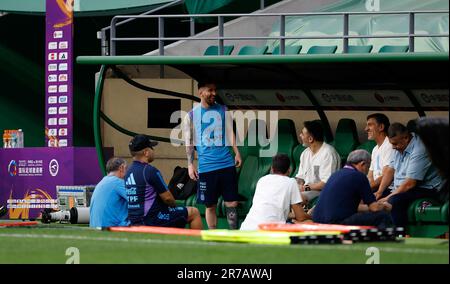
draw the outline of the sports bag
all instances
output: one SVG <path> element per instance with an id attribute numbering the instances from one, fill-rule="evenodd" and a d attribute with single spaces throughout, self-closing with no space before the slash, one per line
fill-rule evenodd
<path id="1" fill-rule="evenodd" d="M 176 166 L 174 173 L 168 184 L 169 189 L 173 195 L 176 200 L 185 200 L 190 196 L 196 193 L 197 187 L 197 182 L 191 179 L 189 175 L 188 169 L 184 167 Z"/>

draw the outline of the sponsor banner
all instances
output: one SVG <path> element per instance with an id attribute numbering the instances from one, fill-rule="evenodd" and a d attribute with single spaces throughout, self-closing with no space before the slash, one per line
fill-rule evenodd
<path id="1" fill-rule="evenodd" d="M 7 205 L 10 219 L 34 219 L 40 217 L 40 212 L 46 208 L 54 208 L 57 203 L 56 186 L 63 185 L 71 186 L 78 185 L 96 184 L 101 180 L 102 176 L 100 168 L 98 164 L 95 148 L 81 148 L 77 147 L 53 148 L 40 147 L 38 148 L 4 149 L 0 149 L 0 204 Z M 107 155 L 112 156 L 112 149 L 109 149 Z"/>
<path id="2" fill-rule="evenodd" d="M 448 108 L 449 106 L 449 89 L 420 89 L 416 90 L 412 90 L 413 93 L 416 98 L 421 106 L 426 107 L 444 107 Z"/>
<path id="3" fill-rule="evenodd" d="M 218 94 L 225 104 L 231 106 L 262 106 L 266 107 L 271 106 L 284 107 L 282 106 L 291 107 L 310 107 L 313 105 L 302 90 L 273 90 L 247 89 L 243 90 L 231 89 L 218 90 Z"/>
<path id="4" fill-rule="evenodd" d="M 398 107 L 402 108 L 409 107 L 413 107 L 411 102 L 403 91 L 397 90 L 311 90 L 314 96 L 320 105 L 324 107 Z"/>
<path id="5" fill-rule="evenodd" d="M 46 127 L 45 131 L 46 135 L 46 145 L 49 147 L 69 147 L 73 145 L 72 101 L 73 93 L 73 1 L 50 0 L 46 0 L 46 90 Z M 59 133 L 59 128 L 65 128 L 63 141 L 62 142 Z M 49 129 L 56 129 L 51 135 Z M 65 110 L 60 108 L 65 106 Z"/>

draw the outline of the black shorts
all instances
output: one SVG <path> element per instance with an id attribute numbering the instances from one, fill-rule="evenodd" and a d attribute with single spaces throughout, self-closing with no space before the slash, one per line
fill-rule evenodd
<path id="1" fill-rule="evenodd" d="M 203 204 L 208 207 L 208 206 L 217 204 L 219 196 L 223 196 L 224 201 L 228 202 L 235 201 L 239 201 L 237 178 L 236 170 L 234 166 L 230 167 L 213 171 L 199 174 L 198 188 L 197 195 L 197 204 Z"/>
<path id="2" fill-rule="evenodd" d="M 145 225 L 151 226 L 172 227 L 183 228 L 186 226 L 188 219 L 188 211 L 186 207 L 180 207 L 172 207 L 162 208 L 153 212 L 145 217 L 144 222 Z"/>

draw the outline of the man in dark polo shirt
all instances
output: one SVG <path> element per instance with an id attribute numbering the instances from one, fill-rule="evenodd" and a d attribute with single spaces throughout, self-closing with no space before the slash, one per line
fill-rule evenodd
<path id="1" fill-rule="evenodd" d="M 322 191 L 317 204 L 313 211 L 313 221 L 317 223 L 334 224 L 376 226 L 380 228 L 385 228 L 392 225 L 392 221 L 389 213 L 391 206 L 386 202 L 382 203 L 376 201 L 375 197 L 371 190 L 367 175 L 370 166 L 371 158 L 370 154 L 364 150 L 355 150 L 349 154 L 346 165 L 340 170 L 331 175 Z M 360 206 L 361 199 L 368 207 Z M 358 208 L 365 208 L 364 212 L 358 212 Z"/>

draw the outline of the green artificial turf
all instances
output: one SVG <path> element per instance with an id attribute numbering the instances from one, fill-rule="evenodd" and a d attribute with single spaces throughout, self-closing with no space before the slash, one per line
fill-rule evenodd
<path id="1" fill-rule="evenodd" d="M 64 264 L 72 255 L 66 255 L 66 250 L 71 247 L 77 248 L 79 252 L 79 259 L 81 264 L 101 263 L 106 264 L 133 264 L 137 263 L 162 264 L 298 264 L 302 263 L 315 264 L 364 264 L 371 257 L 365 253 L 369 247 L 375 247 L 380 250 L 380 264 L 449 263 L 449 253 L 448 240 L 434 239 L 407 239 L 403 242 L 397 242 L 360 243 L 349 245 L 262 245 L 238 243 L 210 242 L 202 241 L 200 237 L 195 237 L 100 231 L 85 227 L 65 226 L 54 224 L 25 228 L 0 228 L 0 263 L 23 264 L 43 263 L 48 264 Z"/>

